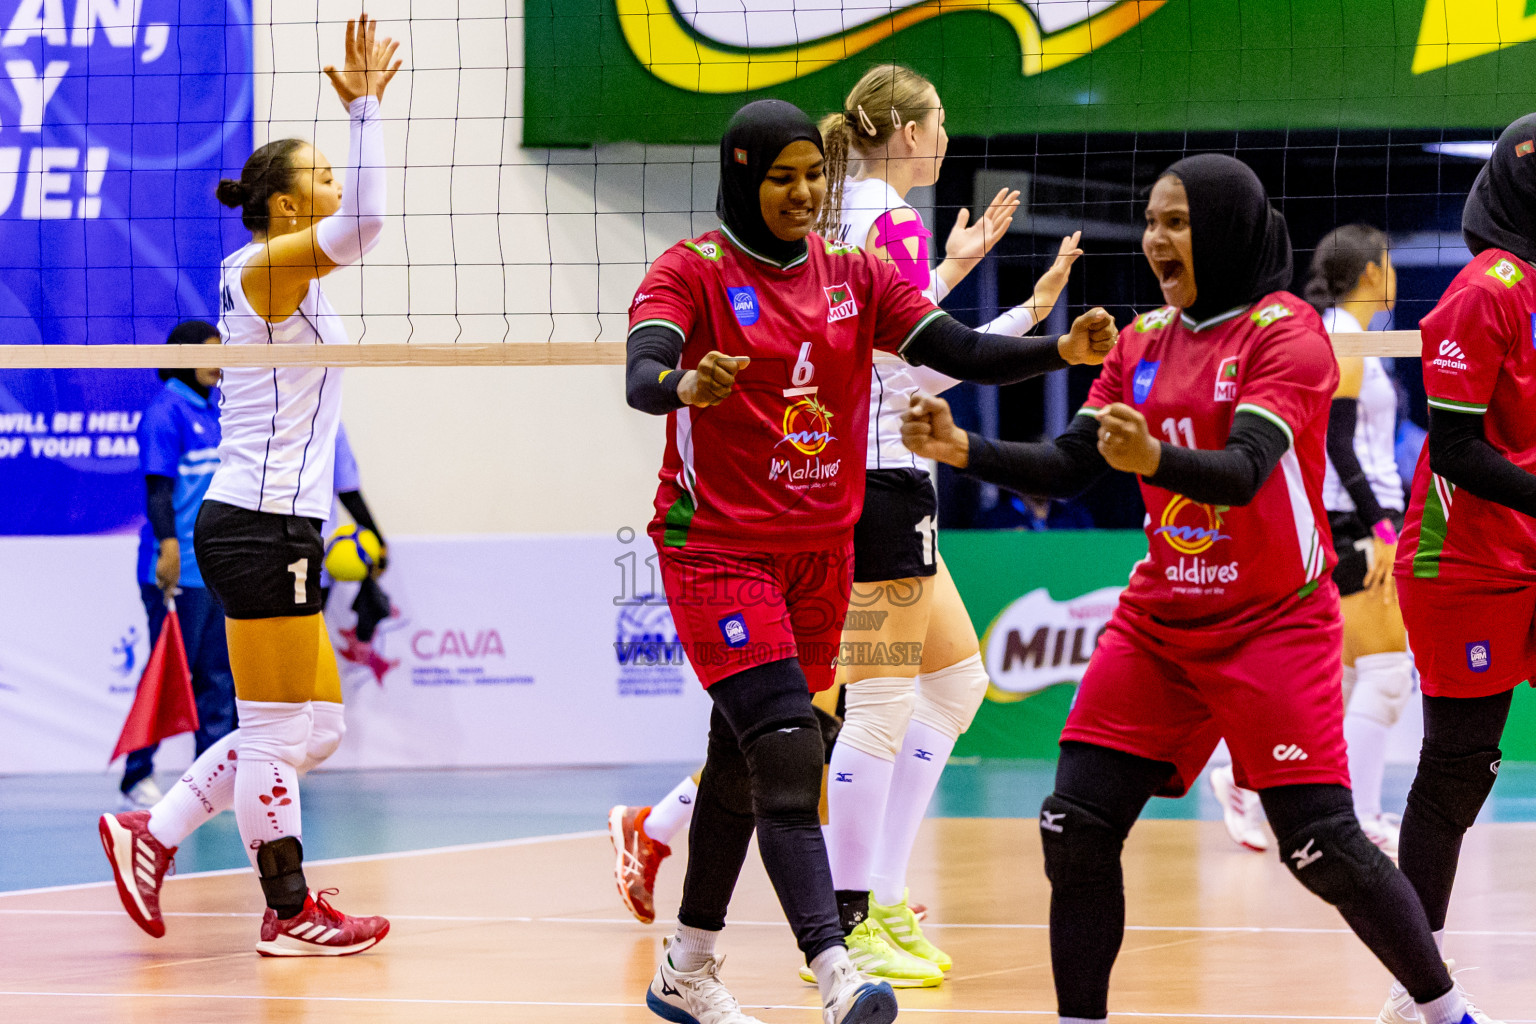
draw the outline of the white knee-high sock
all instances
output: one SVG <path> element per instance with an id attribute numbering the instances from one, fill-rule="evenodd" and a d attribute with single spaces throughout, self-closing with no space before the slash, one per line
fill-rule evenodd
<path id="1" fill-rule="evenodd" d="M 1356 815 L 1361 818 L 1373 818 L 1381 813 L 1381 797 L 1388 728 L 1375 720 L 1359 715 L 1347 714 L 1344 719 L 1344 733 L 1347 746 L 1349 771 Z"/>
<path id="2" fill-rule="evenodd" d="M 190 834 L 207 821 L 233 805 L 240 733 L 238 729 L 222 737 L 203 752 L 157 804 L 151 809 L 148 829 L 157 840 L 167 847 L 178 847 Z"/>
<path id="3" fill-rule="evenodd" d="M 672 839 L 678 831 L 690 822 L 698 790 L 698 784 L 690 776 L 685 778 L 660 801 L 653 805 L 643 824 L 643 831 L 651 839 L 663 845 L 670 846 Z"/>
<path id="4" fill-rule="evenodd" d="M 234 808 L 240 833 L 253 867 L 260 845 L 287 836 L 302 838 L 297 768 L 304 762 L 312 725 L 312 713 L 309 703 L 260 702 L 239 700 L 237 704 L 240 719 L 239 766 L 234 787 Z"/>
<path id="5" fill-rule="evenodd" d="M 875 851 L 871 875 L 871 892 L 876 903 L 889 906 L 901 901 L 905 895 L 908 864 L 920 826 L 956 739 L 915 718 L 908 726 L 902 750 L 895 764 L 879 841 Z"/>
<path id="6" fill-rule="evenodd" d="M 1388 731 L 1400 716 L 1402 709 L 1412 692 L 1412 662 L 1406 651 L 1362 656 L 1356 659 L 1356 683 L 1343 720 L 1355 810 L 1360 818 L 1375 817 L 1381 813 L 1381 794 Z"/>
<path id="7" fill-rule="evenodd" d="M 870 754 L 839 741 L 834 748 L 828 771 L 827 793 L 829 822 L 824 831 L 834 885 L 839 890 L 867 891 L 870 887 L 870 876 L 876 849 L 879 842 L 894 768 L 894 762 Z"/>

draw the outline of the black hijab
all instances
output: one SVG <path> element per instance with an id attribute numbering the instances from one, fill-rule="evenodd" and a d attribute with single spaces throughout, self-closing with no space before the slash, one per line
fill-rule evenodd
<path id="1" fill-rule="evenodd" d="M 1233 308 L 1252 303 L 1268 293 L 1290 287 L 1293 271 L 1293 253 L 1284 216 L 1272 207 L 1263 185 L 1249 166 L 1230 156 L 1208 153 L 1185 158 L 1171 165 L 1163 174 L 1177 176 L 1186 190 L 1190 210 L 1196 301 L 1185 313 L 1198 323 Z"/>
<path id="2" fill-rule="evenodd" d="M 768 171 L 784 148 L 794 141 L 810 141 L 821 151 L 824 143 L 817 127 L 800 109 L 785 101 L 769 99 L 748 103 L 733 116 L 720 143 L 720 183 L 717 198 L 717 213 L 720 219 L 745 246 L 780 263 L 788 263 L 806 253 L 805 240 L 791 242 L 780 239 L 771 232 L 762 217 L 759 189 Z"/>
<path id="3" fill-rule="evenodd" d="M 166 344 L 205 344 L 208 338 L 219 335 L 218 329 L 213 325 L 201 320 L 188 320 L 177 324 L 168 335 Z M 196 378 L 196 370 L 191 368 L 161 368 L 157 372 L 162 381 L 179 380 L 205 399 L 209 396 L 211 389 L 200 384 Z"/>
<path id="4" fill-rule="evenodd" d="M 1487 249 L 1496 248 L 1510 252 L 1528 263 L 1536 264 L 1536 114 L 1529 114 L 1514 122 L 1502 133 L 1489 160 L 1477 177 L 1464 207 L 1462 222 L 1463 237 L 1474 256 Z"/>

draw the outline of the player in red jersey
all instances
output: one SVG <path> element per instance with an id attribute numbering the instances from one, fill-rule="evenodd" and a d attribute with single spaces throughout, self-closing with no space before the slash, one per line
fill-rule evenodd
<path id="1" fill-rule="evenodd" d="M 1404 618 L 1421 677 L 1425 738 L 1401 828 L 1398 862 L 1419 893 L 1437 938 L 1441 941 L 1463 837 L 1493 787 L 1501 760 L 1500 744 L 1515 687 L 1536 675 L 1536 425 L 1529 411 L 1536 398 L 1536 113 L 1510 124 L 1475 183 L 1463 211 L 1463 235 L 1475 257 L 1453 280 L 1434 310 L 1421 321 L 1423 377 L 1430 407 L 1428 443 L 1418 462 L 1395 570 Z M 1379 1019 L 1386 1024 L 1412 1020 L 1395 989 Z"/>
<path id="2" fill-rule="evenodd" d="M 1055 791 L 1043 804 L 1040 826 L 1051 895 L 1051 955 L 1062 1022 L 1104 1022 L 1110 973 L 1122 939 L 1125 903 L 1119 852 L 1149 797 L 1185 793 L 1223 735 L 1233 751 L 1237 781 L 1259 791 L 1287 866 L 1306 887 L 1334 905 L 1384 964 L 1408 985 L 1426 1024 L 1463 1024 L 1466 1010 L 1438 953 L 1413 888 L 1363 833 L 1352 809 L 1342 726 L 1340 613 L 1322 488 L 1326 423 L 1339 372 L 1319 316 L 1287 290 L 1293 262 L 1285 224 L 1252 171 L 1231 157 L 1207 154 L 1177 161 L 1158 179 L 1148 203 L 1143 248 L 1169 305 L 1141 316 L 1125 329 L 1073 425 L 1053 442 L 1022 444 L 989 441 L 956 428 L 943 401 L 916 397 L 902 432 L 912 450 L 1026 494 L 1075 495 L 1110 467 L 1141 475 L 1149 544 L 1089 665 L 1062 737 Z"/>
<path id="3" fill-rule="evenodd" d="M 1114 340 L 1113 321 L 1100 309 L 1083 315 L 1061 339 L 1020 339 L 976 332 L 953 321 L 903 279 L 892 265 L 810 232 L 826 191 L 820 133 L 800 110 L 778 100 L 749 103 L 733 119 L 721 143 L 720 229 L 674 246 L 656 260 L 634 298 L 628 347 L 628 400 L 633 408 L 670 417 L 651 530 L 673 619 L 691 662 L 714 702 L 707 758 L 697 797 L 679 925 L 648 992 L 647 1004 L 658 1015 L 680 1024 L 751 1024 L 719 980 L 714 948 L 754 827 L 765 868 L 821 991 L 825 1024 L 882 1024 L 896 1017 L 893 991 L 860 975 L 848 960 L 818 815 L 824 746 L 809 694 L 831 685 L 851 584 L 852 530 L 862 505 L 871 355 L 876 347 L 957 377 L 990 382 L 1020 379 L 1074 362 L 1099 362 Z"/>

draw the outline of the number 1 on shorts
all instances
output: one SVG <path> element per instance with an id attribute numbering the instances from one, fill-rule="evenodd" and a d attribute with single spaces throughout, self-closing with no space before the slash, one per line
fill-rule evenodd
<path id="1" fill-rule="evenodd" d="M 308 558 L 304 557 L 287 566 L 287 570 L 294 575 L 294 602 L 298 605 L 304 604 L 306 599 L 306 588 L 308 572 Z"/>
<path id="2" fill-rule="evenodd" d="M 915 524 L 914 529 L 922 536 L 924 565 L 934 565 L 934 550 L 936 542 L 937 524 L 934 516 L 926 515 Z"/>

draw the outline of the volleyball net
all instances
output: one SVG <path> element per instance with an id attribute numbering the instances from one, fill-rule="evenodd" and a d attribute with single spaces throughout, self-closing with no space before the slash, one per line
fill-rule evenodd
<path id="1" fill-rule="evenodd" d="M 1387 232 L 1400 283 L 1392 330 L 1334 337 L 1341 354 L 1418 355 L 1417 322 L 1468 256 L 1459 234 L 1460 206 L 1498 130 L 1536 103 L 1536 64 L 1519 44 L 1536 38 L 1536 14 L 1524 0 L 1299 0 L 1208 5 L 1146 0 L 369 0 L 368 11 L 400 43 L 405 66 L 384 99 L 390 214 L 382 241 L 361 264 L 325 278 L 325 293 L 347 323 L 350 346 L 233 346 L 212 352 L 161 344 L 176 321 L 217 318 L 217 263 L 250 237 L 212 194 L 219 177 L 235 177 L 254 146 L 278 138 L 303 137 L 338 164 L 346 158 L 346 116 L 319 68 L 340 61 L 344 26 L 357 0 L 234 0 L 201 6 L 165 0 L 0 0 L 0 47 L 14 102 L 0 105 L 0 331 L 0 369 L 305 364 L 383 366 L 620 364 L 628 306 L 648 264 L 671 244 L 713 228 L 718 136 L 732 112 L 748 99 L 779 95 L 816 117 L 840 108 L 850 85 L 875 63 L 904 63 L 933 80 L 945 109 L 951 148 L 937 185 L 910 194 L 941 245 L 961 208 L 978 213 L 1001 186 L 1020 189 L 1022 203 L 1008 235 L 944 304 L 972 324 L 1024 300 L 1065 234 L 1081 230 L 1084 250 L 1049 330 L 1091 305 L 1105 305 L 1121 323 L 1159 303 L 1138 242 L 1145 191 L 1165 166 L 1192 152 L 1230 152 L 1256 169 L 1292 228 L 1299 291 L 1316 241 L 1339 224 L 1365 221 Z"/>

